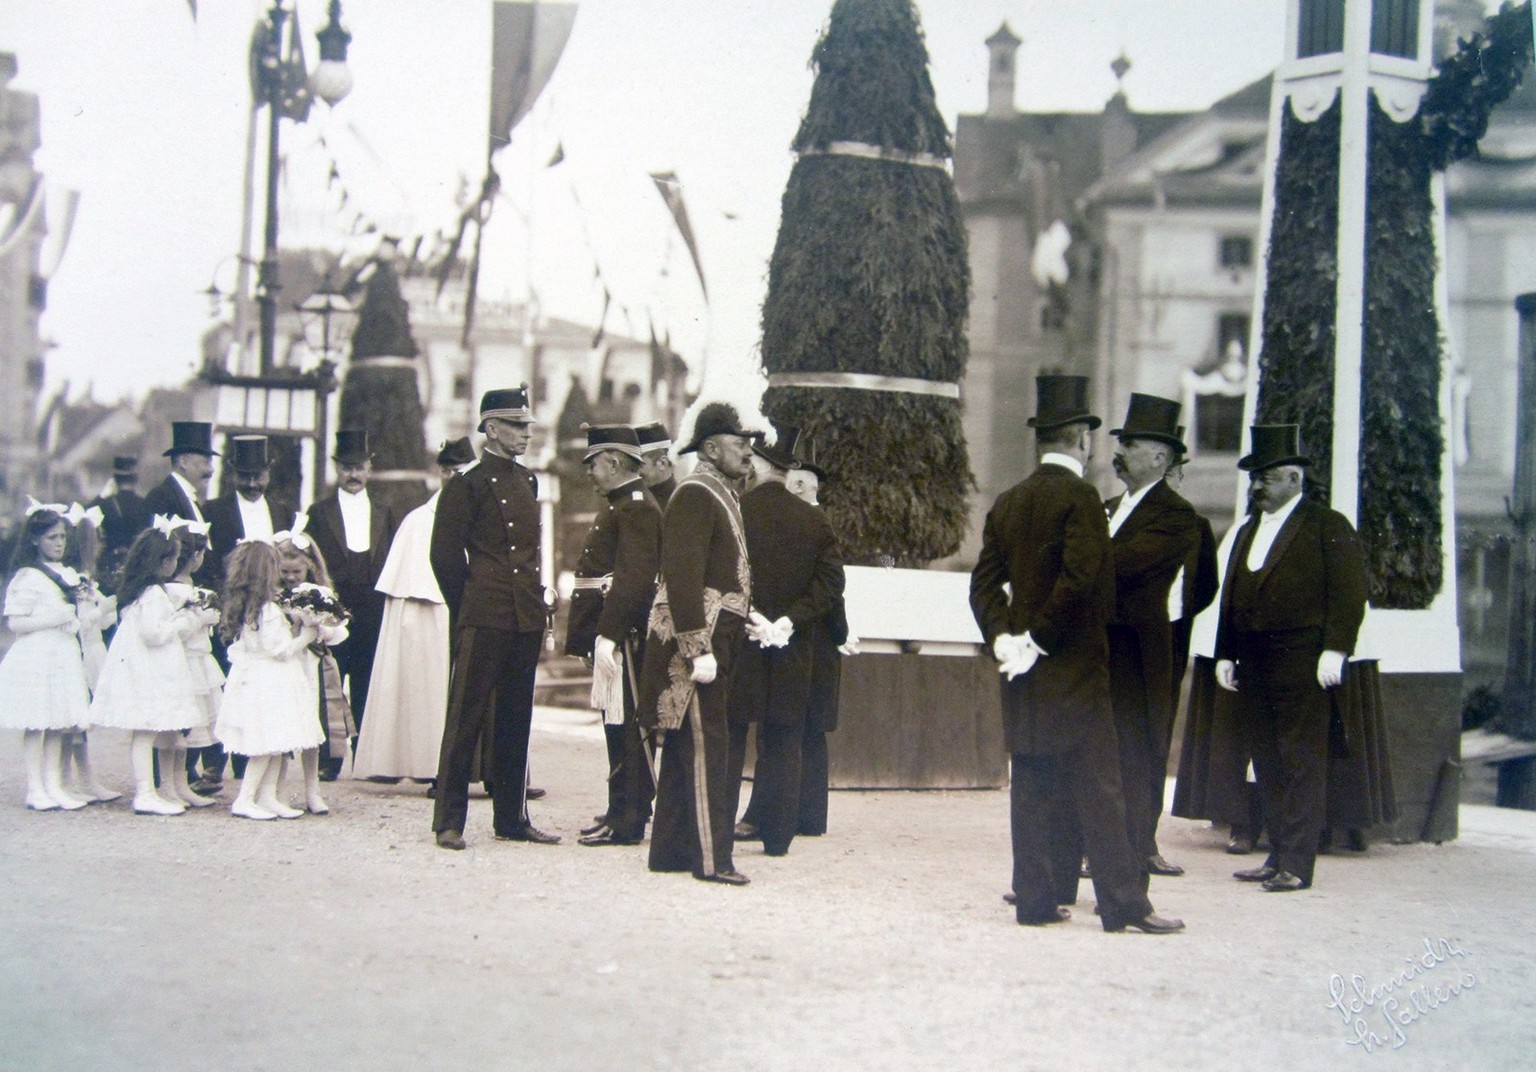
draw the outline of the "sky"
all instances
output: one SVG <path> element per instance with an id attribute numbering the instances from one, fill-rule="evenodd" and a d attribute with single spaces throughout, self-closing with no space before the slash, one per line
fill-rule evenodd
<path id="1" fill-rule="evenodd" d="M 709 381 L 749 377 L 757 365 L 758 319 L 795 132 L 811 93 L 809 59 L 832 0 L 582 0 L 565 54 L 542 99 L 496 160 L 505 191 L 487 230 L 483 295 L 521 302 L 531 284 L 543 313 L 595 324 L 605 284 L 614 297 L 607 330 L 644 337 L 650 319 Z M 42 98 L 42 146 L 36 155 L 56 211 L 67 189 L 81 192 L 73 236 L 51 283 L 44 323 L 48 388 L 108 401 L 184 381 L 199 365 L 199 338 L 210 324 L 209 283 L 227 292 L 235 281 L 249 112 L 245 53 L 261 4 L 253 0 L 199 0 L 195 22 L 183 0 L 9 0 L 0 7 L 0 49 L 16 52 L 20 71 L 13 84 Z M 366 250 L 373 238 L 349 233 L 359 217 L 407 238 L 451 226 L 463 182 L 478 185 L 485 163 L 490 41 L 490 0 L 343 0 L 355 88 L 334 110 L 318 105 L 309 123 L 283 129 L 282 243 Z M 1098 110 L 1116 87 L 1109 63 L 1124 50 L 1133 64 L 1123 84 L 1134 109 L 1197 110 L 1268 72 L 1281 56 L 1285 0 L 919 0 L 940 109 L 948 121 L 986 108 L 987 39 L 1005 19 L 1020 39 L 1017 104 L 1031 110 Z M 707 303 L 649 172 L 677 172 L 698 239 L 709 290 Z M 297 0 L 311 65 L 324 0 Z M 326 189 L 333 159 L 342 182 Z M 565 162 L 546 167 L 558 145 Z"/>

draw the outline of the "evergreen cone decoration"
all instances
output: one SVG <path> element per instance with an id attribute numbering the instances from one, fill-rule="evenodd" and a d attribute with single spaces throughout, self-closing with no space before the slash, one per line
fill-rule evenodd
<path id="1" fill-rule="evenodd" d="M 393 361 L 369 361 L 379 357 L 415 359 L 419 352 L 410 330 L 408 309 L 395 268 L 381 257 L 367 282 L 352 341 L 352 355 L 340 393 L 338 428 L 366 428 L 375 472 L 401 471 L 424 472 L 430 460 L 425 438 L 425 413 L 419 390 L 416 367 Z M 375 480 L 380 497 L 403 510 L 419 504 L 427 498 L 424 478 Z"/>
<path id="2" fill-rule="evenodd" d="M 958 384 L 965 369 L 969 277 L 964 224 L 951 176 L 941 168 L 845 155 L 818 155 L 834 142 L 856 142 L 906 154 L 951 157 L 950 133 L 936 106 L 918 14 L 910 0 L 838 0 L 811 60 L 817 73 L 810 104 L 792 148 L 800 155 L 787 184 L 762 317 L 762 359 L 766 373 L 850 373 Z M 955 553 L 965 533 L 972 478 L 963 437 L 959 399 L 934 395 L 840 387 L 770 386 L 762 398 L 762 412 L 780 426 L 798 426 L 817 444 L 818 458 L 830 474 L 821 498 L 850 562 L 916 565 Z"/>

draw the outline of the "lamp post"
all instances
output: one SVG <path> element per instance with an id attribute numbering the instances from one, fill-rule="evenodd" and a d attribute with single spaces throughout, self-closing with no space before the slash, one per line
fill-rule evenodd
<path id="1" fill-rule="evenodd" d="M 353 79 L 345 61 L 351 36 L 340 24 L 341 0 L 330 0 L 327 25 L 317 33 L 321 58 L 313 77 L 306 80 L 296 17 L 289 26 L 291 12 L 283 6 L 282 0 L 273 0 L 254 59 L 254 86 L 260 103 L 268 107 L 268 150 L 266 188 L 266 216 L 263 251 L 258 273 L 259 335 L 259 374 L 265 378 L 274 372 L 277 317 L 277 293 L 280 289 L 278 259 L 278 191 L 281 119 L 286 116 L 299 123 L 306 120 L 311 102 L 316 96 L 333 106 L 349 93 Z"/>

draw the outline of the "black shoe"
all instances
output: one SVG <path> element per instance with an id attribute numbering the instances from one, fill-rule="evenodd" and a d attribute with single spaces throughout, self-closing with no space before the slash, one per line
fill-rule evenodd
<path id="1" fill-rule="evenodd" d="M 1016 914 L 1016 922 L 1021 925 L 1030 926 L 1042 926 L 1057 923 L 1065 922 L 1071 919 L 1071 913 L 1069 909 L 1062 907 L 1057 907 L 1052 914 L 1041 918 L 1026 917 Z"/>
<path id="2" fill-rule="evenodd" d="M 438 847 L 451 850 L 460 851 L 466 849 L 466 843 L 460 831 L 444 830 L 436 833 L 436 843 Z"/>
<path id="3" fill-rule="evenodd" d="M 322 763 L 319 770 L 318 779 L 323 782 L 333 782 L 337 780 L 340 770 L 340 764 Z"/>
<path id="4" fill-rule="evenodd" d="M 1364 831 L 1357 828 L 1349 828 L 1346 833 L 1346 842 L 1345 846 L 1350 852 L 1360 853 L 1367 852 L 1368 844 Z"/>
<path id="5" fill-rule="evenodd" d="M 748 876 L 734 870 L 720 872 L 710 875 L 694 875 L 702 881 L 711 882 L 736 886 L 744 886 L 750 883 Z"/>
<path id="6" fill-rule="evenodd" d="M 1015 905 L 1017 902 L 1017 898 L 1015 893 L 1010 891 L 1003 894 L 1002 898 L 1004 902 L 1011 905 Z"/>
<path id="7" fill-rule="evenodd" d="M 425 795 L 427 799 L 436 799 L 436 780 L 434 779 L 428 783 Z"/>
<path id="8" fill-rule="evenodd" d="M 1175 877 L 1185 875 L 1185 869 L 1169 862 L 1160 854 L 1154 854 L 1146 860 L 1146 867 L 1149 874 L 1161 876 Z"/>
<path id="9" fill-rule="evenodd" d="M 399 784 L 402 779 L 397 776 L 374 775 L 368 777 L 367 781 L 373 783 L 391 785 Z"/>
<path id="10" fill-rule="evenodd" d="M 596 834 L 608 827 L 607 816 L 598 816 L 594 824 L 583 828 L 579 831 L 580 835 L 584 837 Z"/>
<path id="11" fill-rule="evenodd" d="M 753 841 L 761 839 L 760 829 L 756 824 L 743 820 L 736 824 L 734 830 L 734 840 L 739 841 Z"/>
<path id="12" fill-rule="evenodd" d="M 533 788 L 531 787 L 525 790 L 525 798 L 529 800 L 538 800 L 545 797 L 547 791 L 543 788 Z"/>
<path id="13" fill-rule="evenodd" d="M 788 845 L 769 847 L 765 844 L 764 849 L 764 855 L 772 857 L 782 857 L 787 855 L 789 850 Z"/>
<path id="14" fill-rule="evenodd" d="M 1185 929 L 1185 925 L 1182 920 L 1165 918 L 1151 913 L 1139 920 L 1134 920 L 1114 926 L 1105 926 L 1105 930 L 1112 933 L 1122 932 L 1128 927 L 1136 929 L 1148 934 L 1168 934 L 1177 933 Z"/>
<path id="15" fill-rule="evenodd" d="M 632 846 L 641 844 L 644 836 L 623 836 L 618 834 L 610 828 L 604 826 L 597 832 L 579 838 L 578 843 L 585 846 Z"/>
<path id="16" fill-rule="evenodd" d="M 1233 872 L 1233 877 L 1241 881 L 1252 882 L 1266 882 L 1275 877 L 1279 872 L 1278 868 L 1267 863 L 1258 867 L 1240 870 Z"/>
<path id="17" fill-rule="evenodd" d="M 1267 892 L 1294 892 L 1309 888 L 1310 884 L 1290 872 L 1281 870 L 1276 872 L 1272 877 L 1262 883 L 1261 888 Z"/>
<path id="18" fill-rule="evenodd" d="M 1225 850 L 1228 854 L 1239 855 L 1251 854 L 1254 850 L 1254 844 L 1252 838 L 1246 835 L 1235 834 L 1229 839 Z"/>
<path id="19" fill-rule="evenodd" d="M 495 839 L 503 841 L 519 841 L 549 845 L 557 844 L 562 840 L 559 836 L 546 833 L 541 831 L 529 824 L 524 824 L 523 826 L 508 833 L 495 833 Z"/>

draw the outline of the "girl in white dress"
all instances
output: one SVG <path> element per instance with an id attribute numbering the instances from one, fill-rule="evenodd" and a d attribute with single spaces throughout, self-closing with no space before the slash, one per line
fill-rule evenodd
<path id="1" fill-rule="evenodd" d="M 76 606 L 81 625 L 79 637 L 88 689 L 93 691 L 106 657 L 106 643 L 102 632 L 117 623 L 116 598 L 103 593 L 96 580 L 100 546 L 99 531 L 103 518 L 99 507 L 84 509 L 74 502 L 64 517 L 72 526 L 62 572 L 68 581 L 71 569 L 75 571 L 79 593 Z M 95 804 L 117 800 L 122 794 L 102 786 L 96 776 L 90 759 L 87 732 L 83 729 L 65 734 L 62 747 L 64 782 L 69 791 Z"/>
<path id="2" fill-rule="evenodd" d="M 16 541 L 2 612 L 16 639 L 0 664 L 0 726 L 24 731 L 23 746 L 28 786 L 25 806 L 34 811 L 75 810 L 84 807 L 88 801 L 66 790 L 62 781 L 62 744 L 65 733 L 87 725 L 89 700 L 79 640 L 80 621 L 76 605 L 77 588 L 66 581 L 62 573 L 69 528 L 60 512 L 43 506 L 30 509 Z"/>
<path id="3" fill-rule="evenodd" d="M 342 690 L 340 672 L 331 649 L 346 640 L 349 634 L 344 613 L 321 613 L 309 608 L 286 610 L 296 624 L 310 624 L 316 631 L 317 641 L 303 659 L 316 716 L 325 737 L 323 744 L 333 758 L 344 759 L 350 738 L 354 735 L 350 707 Z M 305 587 L 321 595 L 320 603 L 332 602 L 340 610 L 322 553 L 314 542 L 302 531 L 305 518 L 301 515 L 291 532 L 278 534 L 279 574 L 285 602 Z M 302 750 L 300 757 L 304 779 L 307 810 L 314 814 L 327 814 L 329 810 L 319 791 L 319 748 Z"/>
<path id="4" fill-rule="evenodd" d="M 188 748 L 212 745 L 211 726 L 216 715 L 224 677 L 211 653 L 211 628 L 220 621 L 215 595 L 193 584 L 192 575 L 201 567 L 208 544 L 206 524 L 178 518 L 173 524 L 179 551 L 175 575 L 164 587 L 179 612 L 179 637 L 190 675 L 197 719 L 186 732 L 166 731 L 160 734 L 156 743 L 163 795 L 169 785 L 175 799 L 193 808 L 209 807 L 217 802 L 190 789 L 186 761 Z"/>
<path id="5" fill-rule="evenodd" d="M 318 748 L 324 736 L 315 714 L 315 693 L 303 666 L 306 650 L 318 637 L 311 625 L 295 626 L 277 603 L 280 588 L 278 551 L 269 543 L 249 539 L 238 544 L 227 559 L 220 632 L 229 647 L 230 669 L 214 733 L 228 751 L 248 756 L 244 779 L 230 812 L 239 817 L 261 820 L 296 818 L 303 813 L 284 804 L 277 796 L 284 753 Z"/>
<path id="6" fill-rule="evenodd" d="M 140 534 L 131 546 L 124 564 L 118 594 L 121 616 L 91 701 L 91 720 L 94 725 L 132 730 L 130 750 L 136 789 L 133 804 L 135 813 L 166 816 L 184 814 L 187 805 L 157 788 L 154 775 L 154 754 L 160 733 L 172 731 L 179 733 L 208 718 L 197 702 L 181 639 L 194 614 L 174 601 L 165 586 L 175 575 L 181 551 L 171 521 L 157 515 L 153 526 Z M 170 772 L 165 772 L 168 790 L 173 783 Z"/>

